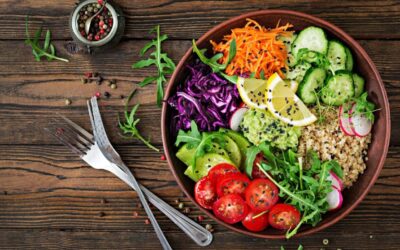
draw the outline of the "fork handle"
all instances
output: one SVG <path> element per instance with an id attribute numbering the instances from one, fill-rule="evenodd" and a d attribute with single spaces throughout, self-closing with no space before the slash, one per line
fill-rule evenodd
<path id="1" fill-rule="evenodd" d="M 146 198 L 142 190 L 139 186 L 139 184 L 131 172 L 127 172 L 129 173 L 125 173 L 127 177 L 127 180 L 129 180 L 129 186 L 131 186 L 136 192 L 148 216 L 157 236 L 164 250 L 172 250 L 172 249 L 169 243 L 159 225 L 153 213 L 150 208 Z M 126 168 L 128 167 L 124 166 L 122 167 Z M 119 169 L 121 168 L 117 165 Z"/>
<path id="2" fill-rule="evenodd" d="M 139 184 L 141 189 L 151 203 L 167 216 L 174 223 L 199 246 L 208 246 L 212 242 L 213 238 L 212 234 L 207 230 L 203 227 L 186 216 L 168 204 L 142 185 Z M 129 179 L 127 174 L 117 166 L 112 163 L 109 164 L 115 165 L 114 170 L 114 174 L 135 190 L 136 189 Z"/>

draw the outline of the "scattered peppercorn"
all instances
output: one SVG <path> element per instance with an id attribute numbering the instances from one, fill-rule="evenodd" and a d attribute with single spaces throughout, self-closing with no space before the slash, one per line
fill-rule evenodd
<path id="1" fill-rule="evenodd" d="M 100 212 L 99 215 L 100 217 L 104 217 L 105 215 L 105 213 L 104 212 Z"/>
<path id="2" fill-rule="evenodd" d="M 137 205 L 138 208 L 142 208 L 142 204 L 139 202 Z"/>
<path id="3" fill-rule="evenodd" d="M 148 219 L 146 219 L 145 222 L 145 224 L 148 224 L 146 225 L 150 224 L 150 220 Z"/>
<path id="4" fill-rule="evenodd" d="M 7 195 L 9 193 L 6 191 L 4 191 L 4 195 Z"/>
<path id="5" fill-rule="evenodd" d="M 112 84 L 109 86 L 113 89 L 116 89 L 117 87 L 117 85 L 116 84 Z"/>
<path id="6" fill-rule="evenodd" d="M 106 91 L 105 90 L 104 95 L 107 99 L 108 98 L 112 95 L 108 92 Z"/>
<path id="7" fill-rule="evenodd" d="M 91 78 L 93 75 L 93 73 L 91 72 L 85 72 L 84 74 L 86 78 Z"/>
<path id="8" fill-rule="evenodd" d="M 202 222 L 204 220 L 204 216 L 200 215 L 197 217 L 198 222 Z"/>
<path id="9" fill-rule="evenodd" d="M 189 207 L 185 207 L 187 208 L 184 208 L 183 212 L 186 214 L 188 214 L 192 211 L 191 210 Z"/>
<path id="10" fill-rule="evenodd" d="M 179 204 L 179 199 L 176 199 L 174 200 L 175 204 Z"/>
<path id="11" fill-rule="evenodd" d="M 101 199 L 101 204 L 103 204 L 107 203 L 106 199 Z"/>
<path id="12" fill-rule="evenodd" d="M 138 217 L 139 213 L 136 211 L 133 212 L 133 217 L 136 218 Z"/>
<path id="13" fill-rule="evenodd" d="M 324 244 L 322 245 L 328 245 L 329 244 L 329 240 L 327 239 L 323 239 L 322 243 Z"/>
<path id="14" fill-rule="evenodd" d="M 70 99 L 65 99 L 65 105 L 70 105 L 72 103 Z"/>
<path id="15" fill-rule="evenodd" d="M 164 154 L 162 154 L 160 158 L 161 160 L 165 161 L 166 159 L 166 158 Z"/>
<path id="16" fill-rule="evenodd" d="M 180 202 L 178 205 L 179 210 L 180 209 L 183 209 L 184 207 L 184 203 Z"/>
<path id="17" fill-rule="evenodd" d="M 120 98 L 123 99 L 126 97 L 124 95 L 120 95 Z"/>
<path id="18" fill-rule="evenodd" d="M 112 84 L 116 84 L 116 79 L 111 79 L 110 82 L 110 86 Z"/>
<path id="19" fill-rule="evenodd" d="M 93 72 L 92 75 L 92 77 L 96 77 L 100 74 L 97 72 Z"/>
<path id="20" fill-rule="evenodd" d="M 84 84 L 88 83 L 88 79 L 86 78 L 82 78 L 80 79 L 83 84 Z"/>
<path id="21" fill-rule="evenodd" d="M 213 226 L 210 224 L 206 224 L 205 228 L 207 228 L 205 229 L 209 231 L 213 230 Z"/>
<path id="22" fill-rule="evenodd" d="M 369 235 L 369 238 L 372 239 L 373 237 L 373 235 Z"/>

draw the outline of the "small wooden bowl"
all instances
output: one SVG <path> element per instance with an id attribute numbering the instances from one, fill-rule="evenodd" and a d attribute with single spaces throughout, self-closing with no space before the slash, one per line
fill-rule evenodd
<path id="1" fill-rule="evenodd" d="M 199 48 L 211 49 L 210 40 L 219 41 L 234 28 L 244 26 L 248 17 L 267 27 L 275 27 L 278 21 L 282 24 L 290 23 L 294 25 L 294 29 L 298 31 L 310 26 L 317 26 L 323 28 L 330 38 L 338 39 L 348 46 L 352 51 L 355 61 L 355 71 L 365 78 L 367 90 L 371 99 L 381 110 L 376 113 L 376 120 L 372 132 L 372 141 L 369 147 L 367 168 L 351 188 L 343 192 L 344 197 L 343 206 L 340 210 L 325 214 L 322 221 L 316 227 L 306 226 L 301 227 L 296 237 L 312 234 L 336 223 L 350 213 L 364 198 L 378 177 L 383 166 L 388 151 L 390 136 L 390 110 L 386 92 L 381 78 L 373 62 L 361 46 L 352 38 L 341 29 L 326 21 L 300 12 L 281 10 L 263 10 L 249 13 L 233 18 L 218 25 L 202 36 L 197 42 Z M 256 237 L 270 239 L 284 239 L 286 233 L 270 228 L 258 233 L 248 231 L 239 223 L 232 225 L 227 224 L 215 217 L 212 212 L 202 208 L 194 200 L 193 192 L 195 183 L 184 174 L 186 167 L 175 155 L 177 149 L 174 145 L 175 139 L 171 132 L 171 120 L 172 108 L 164 102 L 162 110 L 161 128 L 165 154 L 172 172 L 182 190 L 201 210 L 220 224 L 234 231 Z M 191 47 L 182 58 L 170 80 L 165 96 L 166 100 L 176 91 L 176 87 L 183 82 L 188 75 L 188 71 L 185 66 L 194 60 L 194 56 Z"/>

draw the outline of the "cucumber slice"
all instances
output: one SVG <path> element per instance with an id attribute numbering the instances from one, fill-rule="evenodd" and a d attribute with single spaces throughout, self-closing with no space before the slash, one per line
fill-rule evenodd
<path id="1" fill-rule="evenodd" d="M 285 74 L 286 79 L 294 80 L 297 82 L 301 82 L 308 69 L 311 67 L 311 64 L 310 64 L 306 62 L 301 62 L 303 63 L 298 64 L 293 68 L 294 67 L 289 67 L 289 69 Z"/>
<path id="2" fill-rule="evenodd" d="M 355 97 L 359 97 L 364 91 L 365 80 L 362 77 L 355 73 L 354 72 L 352 76 L 353 78 L 355 93 Z"/>
<path id="3" fill-rule="evenodd" d="M 296 57 L 299 50 L 303 48 L 304 48 L 324 54 L 326 54 L 326 53 L 328 49 L 328 41 L 326 37 L 326 35 L 323 29 L 313 26 L 311 26 L 301 31 L 295 40 L 292 45 L 292 52 L 295 57 Z"/>
<path id="4" fill-rule="evenodd" d="M 288 37 L 283 36 L 279 36 L 278 40 L 282 41 L 284 44 L 286 48 L 287 53 L 287 57 L 286 64 L 289 66 L 294 66 L 296 63 L 296 59 L 293 55 L 291 50 L 292 46 L 293 43 L 297 36 L 297 34 L 294 34 Z"/>
<path id="5" fill-rule="evenodd" d="M 317 101 L 317 97 L 316 93 L 321 89 L 324 83 L 326 76 L 326 72 L 324 69 L 320 68 L 310 68 L 307 72 L 303 80 L 300 84 L 299 87 L 298 92 L 297 92 L 301 100 L 306 104 L 313 104 Z"/>
<path id="6" fill-rule="evenodd" d="M 321 92 L 321 98 L 322 102 L 329 105 L 333 105 L 337 106 L 341 105 L 347 101 L 354 96 L 354 90 L 353 77 L 351 73 L 346 71 L 339 71 L 334 75 L 327 79 L 326 84 L 323 88 Z"/>
<path id="7" fill-rule="evenodd" d="M 327 57 L 330 63 L 333 70 L 333 71 L 344 70 L 346 69 L 346 61 L 347 57 L 345 48 L 340 42 L 333 40 L 329 42 L 328 51 L 327 53 Z"/>
<path id="8" fill-rule="evenodd" d="M 347 57 L 346 60 L 346 65 L 345 67 L 347 71 L 352 71 L 354 64 L 354 60 L 351 52 L 349 48 L 347 47 L 345 47 L 346 57 Z"/>
<path id="9" fill-rule="evenodd" d="M 230 164 L 235 165 L 232 161 L 225 157 L 215 153 L 208 153 L 203 156 L 198 158 L 196 161 L 196 168 L 197 169 L 193 170 L 192 166 L 188 166 L 188 167 L 185 172 L 185 176 L 186 175 L 196 182 L 208 174 L 209 169 L 221 163 L 226 163 Z"/>

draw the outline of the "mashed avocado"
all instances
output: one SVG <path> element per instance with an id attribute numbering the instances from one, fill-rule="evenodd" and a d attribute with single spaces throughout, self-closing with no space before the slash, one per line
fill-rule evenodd
<path id="1" fill-rule="evenodd" d="M 300 127 L 294 127 L 284 123 L 278 119 L 272 116 L 268 111 L 262 110 L 253 109 L 249 109 L 245 114 L 243 119 L 240 125 L 240 129 L 242 130 L 245 137 L 251 142 L 256 145 L 258 145 L 265 141 L 270 142 L 272 146 L 285 150 L 288 148 L 297 148 L 298 142 L 301 132 Z"/>

